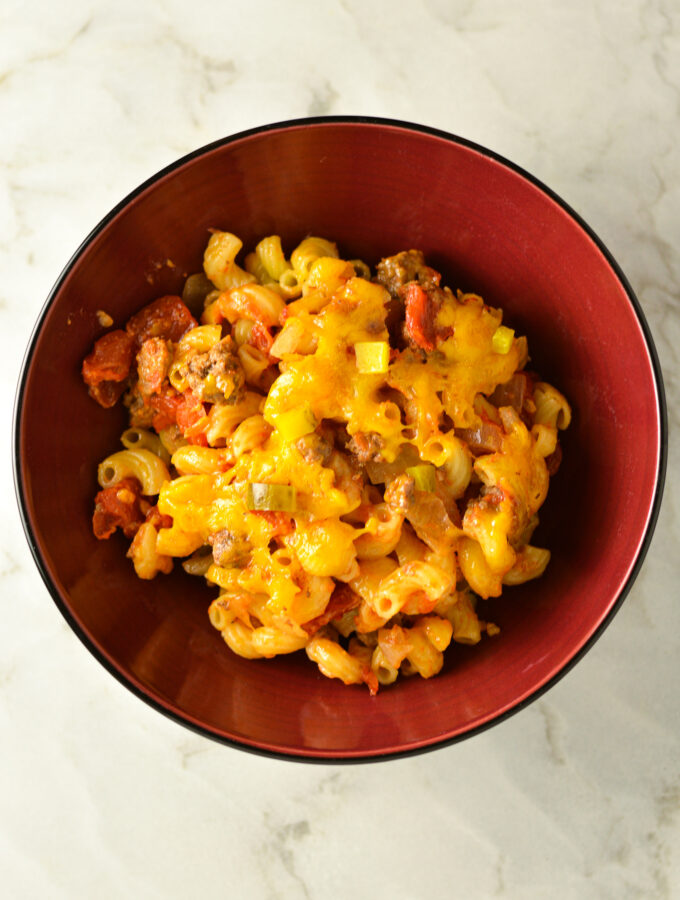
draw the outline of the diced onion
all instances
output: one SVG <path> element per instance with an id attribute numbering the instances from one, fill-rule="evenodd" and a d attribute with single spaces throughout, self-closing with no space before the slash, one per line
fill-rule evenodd
<path id="1" fill-rule="evenodd" d="M 430 492 L 434 492 L 436 488 L 435 466 L 427 464 L 423 464 L 406 468 L 406 473 L 414 478 L 415 486 L 418 490 Z"/>
<path id="2" fill-rule="evenodd" d="M 354 345 L 356 360 L 356 366 L 359 373 L 366 374 L 379 374 L 386 373 L 388 369 L 390 353 L 390 347 L 388 342 L 379 341 L 377 342 L 359 342 Z"/>
<path id="3" fill-rule="evenodd" d="M 501 325 L 497 328 L 492 337 L 492 345 L 494 352 L 505 355 L 511 350 L 514 337 L 514 330 Z"/>
<path id="4" fill-rule="evenodd" d="M 280 414 L 274 419 L 274 423 L 277 430 L 285 440 L 292 441 L 315 431 L 317 423 L 316 419 L 311 409 L 307 406 L 300 408 L 291 410 Z"/>
<path id="5" fill-rule="evenodd" d="M 291 512 L 296 510 L 296 492 L 294 487 L 289 485 L 258 483 L 248 483 L 246 502 L 248 509 L 262 511 L 282 511 Z"/>

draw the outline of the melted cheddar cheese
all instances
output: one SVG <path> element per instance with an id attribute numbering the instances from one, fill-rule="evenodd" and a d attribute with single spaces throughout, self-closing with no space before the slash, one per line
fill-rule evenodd
<path id="1" fill-rule="evenodd" d="M 184 569 L 220 589 L 209 609 L 210 620 L 234 652 L 253 659 L 304 649 L 325 675 L 367 684 L 372 692 L 403 674 L 435 675 L 443 664 L 443 652 L 451 640 L 471 644 L 499 629 L 479 621 L 475 597 L 499 596 L 505 583 L 516 584 L 543 573 L 550 554 L 528 544 L 550 484 L 548 461 L 557 461 L 557 427 L 570 422 L 569 403 L 553 388 L 526 375 L 527 342 L 502 324 L 503 315 L 476 295 L 451 292 L 416 250 L 382 260 L 373 279 L 365 262 L 341 260 L 335 245 L 323 238 L 307 238 L 286 258 L 277 235 L 262 239 L 239 267 L 240 239 L 227 232 L 214 232 L 206 249 L 204 274 L 189 277 L 183 297 L 165 297 L 142 309 L 123 330 L 101 338 L 82 368 L 92 396 L 104 405 L 124 391 L 135 446 L 111 455 L 99 466 L 107 480 L 97 497 L 94 534 L 105 539 L 119 526 L 129 538 L 140 531 L 130 555 L 140 578 L 171 570 L 173 558 L 186 557 Z M 158 496 L 140 493 L 152 481 Z"/>

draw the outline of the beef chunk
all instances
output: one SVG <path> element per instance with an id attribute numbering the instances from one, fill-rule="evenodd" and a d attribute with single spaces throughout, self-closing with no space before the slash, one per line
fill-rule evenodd
<path id="1" fill-rule="evenodd" d="M 389 507 L 397 512 L 405 515 L 411 506 L 415 497 L 415 482 L 413 477 L 407 474 L 403 474 L 398 476 L 390 482 L 385 491 L 384 498 Z"/>
<path id="2" fill-rule="evenodd" d="M 209 351 L 197 354 L 190 359 L 186 378 L 188 386 L 202 401 L 214 403 L 220 401 L 237 402 L 243 394 L 245 383 L 245 375 L 236 351 L 236 346 L 229 335 L 213 346 Z"/>
<path id="3" fill-rule="evenodd" d="M 251 551 L 251 547 L 247 540 L 235 534 L 227 529 L 223 529 L 209 536 L 209 542 L 212 546 L 213 550 L 213 557 L 217 565 L 224 567 L 243 564 L 247 558 Z"/>
<path id="4" fill-rule="evenodd" d="M 321 434 L 313 433 L 299 438 L 296 443 L 296 447 L 307 463 L 312 463 L 317 462 L 323 464 L 327 461 L 333 449 L 333 443 L 320 435 Z"/>
<path id="5" fill-rule="evenodd" d="M 368 461 L 380 461 L 383 444 L 383 440 L 381 436 L 374 432 L 362 433 L 364 432 L 357 432 L 351 438 L 346 448 L 361 465 L 365 465 Z"/>
<path id="6" fill-rule="evenodd" d="M 391 295 L 395 298 L 401 297 L 399 291 L 409 282 L 416 281 L 426 290 L 439 286 L 441 275 L 433 269 L 425 264 L 423 252 L 416 250 L 401 251 L 394 256 L 382 259 L 377 267 L 377 281 L 385 286 Z"/>

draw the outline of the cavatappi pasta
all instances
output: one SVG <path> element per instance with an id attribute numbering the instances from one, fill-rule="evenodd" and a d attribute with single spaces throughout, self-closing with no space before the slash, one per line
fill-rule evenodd
<path id="1" fill-rule="evenodd" d="M 93 526 L 96 537 L 106 539 L 119 527 L 132 542 L 128 554 L 140 579 L 169 572 L 178 557 L 187 573 L 205 578 L 217 591 L 207 615 L 233 652 L 251 659 L 304 650 L 325 676 L 378 689 L 404 675 L 434 676 L 451 641 L 472 645 L 499 629 L 479 618 L 476 601 L 543 574 L 551 554 L 530 543 L 551 476 L 559 464 L 558 430 L 570 425 L 570 405 L 558 390 L 527 372 L 528 342 L 502 323 L 502 313 L 473 294 L 453 293 L 417 251 L 410 250 L 382 260 L 373 274 L 362 260 L 343 261 L 331 240 L 308 236 L 286 257 L 279 236 L 265 236 L 238 266 L 242 241 L 231 233 L 214 231 L 205 249 L 204 272 L 189 276 L 182 296 L 163 296 L 142 309 L 124 327 L 101 336 L 82 366 L 91 395 L 105 408 L 122 398 L 130 413 L 122 447 L 100 463 Z"/>

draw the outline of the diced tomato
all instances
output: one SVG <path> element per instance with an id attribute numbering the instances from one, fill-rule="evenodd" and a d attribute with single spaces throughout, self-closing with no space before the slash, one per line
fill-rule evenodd
<path id="1" fill-rule="evenodd" d="M 104 335 L 95 342 L 92 352 L 83 360 L 82 371 L 83 380 L 88 386 L 90 395 L 102 406 L 106 408 L 113 406 L 124 390 L 126 381 L 130 373 L 133 360 L 134 342 L 128 334 L 121 330 L 114 330 Z"/>
<path id="2" fill-rule="evenodd" d="M 176 421 L 181 430 L 184 431 L 190 428 L 206 415 L 205 406 L 195 394 L 189 389 L 180 394 L 180 402 L 177 408 Z"/>
<path id="3" fill-rule="evenodd" d="M 206 407 L 190 389 L 181 394 L 181 402 L 177 405 L 176 421 L 184 436 L 190 443 L 207 447 L 208 442 L 204 432 L 205 427 Z"/>
<path id="4" fill-rule="evenodd" d="M 127 538 L 133 537 L 139 527 L 144 521 L 145 517 L 141 507 L 141 486 L 135 478 L 125 478 L 114 485 L 98 492 L 95 498 L 95 510 L 93 516 L 93 533 L 99 539 L 108 539 L 119 526 Z"/>
<path id="5" fill-rule="evenodd" d="M 85 359 L 82 366 L 82 374 L 86 384 L 90 385 L 99 383 L 103 381 L 124 381 L 128 376 L 132 365 L 134 344 L 132 338 L 124 331 L 118 329 L 105 334 L 95 342 L 92 352 Z"/>
<path id="6" fill-rule="evenodd" d="M 182 397 L 173 390 L 175 389 L 170 389 L 165 392 L 150 397 L 149 404 L 156 412 L 155 416 L 152 423 L 154 429 L 158 432 L 165 428 L 169 427 L 177 423 L 177 410 L 182 401 Z"/>
<path id="7" fill-rule="evenodd" d="M 346 612 L 359 606 L 361 601 L 359 596 L 346 585 L 341 585 L 335 589 L 328 603 L 326 608 L 322 614 L 309 621 L 301 627 L 310 634 L 313 634 L 321 628 L 330 622 L 341 617 Z"/>
<path id="8" fill-rule="evenodd" d="M 436 335 L 435 326 L 435 315 L 436 311 L 433 303 L 428 295 L 417 282 L 409 282 L 405 288 L 405 320 L 407 333 L 417 346 L 427 351 L 435 350 Z"/>
<path id="9" fill-rule="evenodd" d="M 268 354 L 273 343 L 273 338 L 268 328 L 259 322 L 255 322 L 251 332 L 250 343 L 255 347 L 264 353 Z"/>
<path id="10" fill-rule="evenodd" d="M 177 423 L 184 436 L 190 443 L 207 447 L 208 442 L 204 433 L 206 413 L 206 407 L 190 389 L 180 394 L 176 392 L 171 387 L 157 395 L 152 395 L 149 399 L 150 406 L 157 411 L 152 423 L 154 428 L 158 432 Z"/>
<path id="11" fill-rule="evenodd" d="M 167 295 L 156 300 L 144 307 L 127 322 L 126 329 L 139 348 L 149 338 L 155 337 L 176 342 L 190 329 L 196 327 L 198 323 L 179 296 Z"/>
<path id="12" fill-rule="evenodd" d="M 102 381 L 101 383 L 90 386 L 88 390 L 91 397 L 101 406 L 106 409 L 113 407 L 125 390 L 126 386 L 126 382 Z"/>

